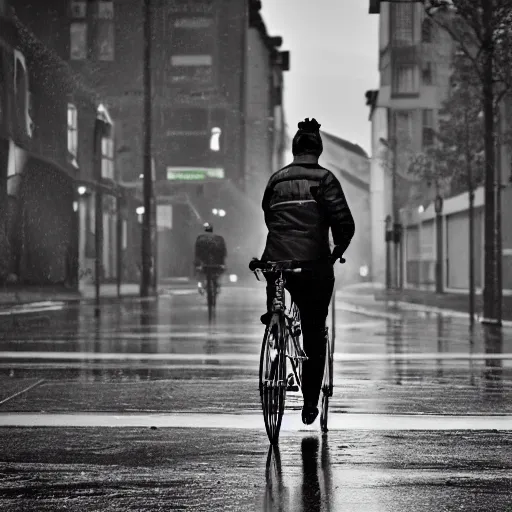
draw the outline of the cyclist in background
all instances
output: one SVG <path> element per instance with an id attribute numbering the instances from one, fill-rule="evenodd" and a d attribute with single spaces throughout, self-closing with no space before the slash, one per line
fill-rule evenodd
<path id="1" fill-rule="evenodd" d="M 213 233 L 213 228 L 211 224 L 205 222 L 204 227 L 204 232 L 197 237 L 195 247 L 195 266 L 199 272 L 204 274 L 204 267 L 210 266 L 214 268 L 214 273 L 217 280 L 224 270 L 226 255 L 227 257 L 227 250 L 224 238 L 220 235 Z M 204 284 L 203 282 L 202 290 L 204 291 Z"/>
<path id="2" fill-rule="evenodd" d="M 327 338 L 326 321 L 335 280 L 333 266 L 337 259 L 344 261 L 342 257 L 350 243 L 355 231 L 354 221 L 341 186 L 337 178 L 328 170 L 319 165 L 318 161 L 323 149 L 319 122 L 309 118 L 299 124 L 292 144 L 293 162 L 272 175 L 267 185 L 262 202 L 268 234 L 262 261 L 299 261 L 308 272 L 287 275 L 286 288 L 300 311 L 304 348 L 308 360 L 303 363 L 303 399 L 302 421 L 306 424 L 312 424 L 318 415 L 318 404 L 325 363 Z M 275 277 L 267 274 L 267 312 L 261 318 L 262 323 L 268 324 L 271 316 Z M 335 246 L 331 254 L 329 242 L 329 227 Z"/>

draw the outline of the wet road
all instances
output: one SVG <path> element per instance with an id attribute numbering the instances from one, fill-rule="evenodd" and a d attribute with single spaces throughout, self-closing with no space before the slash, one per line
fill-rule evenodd
<path id="1" fill-rule="evenodd" d="M 257 374 L 262 328 L 258 321 L 264 299 L 264 288 L 224 288 L 215 322 L 208 325 L 204 301 L 192 290 L 180 288 L 161 296 L 158 301 L 106 303 L 98 320 L 91 305 L 53 308 L 3 329 L 0 350 L 0 459 L 0 496 L 4 510 L 329 510 L 337 511 L 482 510 L 512 510 L 512 331 L 497 332 L 479 327 L 470 335 L 465 320 L 415 312 L 388 311 L 380 305 L 362 310 L 351 305 L 350 297 L 338 296 L 336 317 L 335 390 L 331 407 L 329 435 L 322 437 L 317 424 L 306 428 L 299 422 L 300 397 L 289 394 L 278 454 L 273 454 L 267 467 L 268 445 L 259 406 Z"/>

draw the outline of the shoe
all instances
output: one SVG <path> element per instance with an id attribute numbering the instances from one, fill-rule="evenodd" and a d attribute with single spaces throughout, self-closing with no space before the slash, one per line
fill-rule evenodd
<path id="1" fill-rule="evenodd" d="M 319 413 L 318 407 L 305 404 L 303 407 L 302 412 L 302 422 L 306 425 L 311 425 L 316 419 Z"/>
<path id="2" fill-rule="evenodd" d="M 269 312 L 267 312 L 261 316 L 260 319 L 261 323 L 264 325 L 268 325 L 270 321 L 272 314 Z"/>

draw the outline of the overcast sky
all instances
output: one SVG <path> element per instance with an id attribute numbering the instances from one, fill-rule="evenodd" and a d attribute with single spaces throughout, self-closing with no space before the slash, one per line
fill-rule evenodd
<path id="1" fill-rule="evenodd" d="M 284 39 L 282 49 L 291 51 L 291 70 L 285 74 L 285 110 L 290 136 L 294 135 L 298 122 L 306 117 L 315 117 L 322 125 L 321 129 L 360 145 L 370 154 L 370 123 L 368 119 L 368 108 L 365 104 L 365 91 L 378 87 L 378 16 L 368 14 L 369 0 L 262 0 L 263 7 L 261 13 L 271 36 L 280 35 Z"/>

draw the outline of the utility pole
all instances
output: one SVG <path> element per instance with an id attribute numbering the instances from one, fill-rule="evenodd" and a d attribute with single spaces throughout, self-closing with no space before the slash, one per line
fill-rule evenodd
<path id="1" fill-rule="evenodd" d="M 480 4 L 482 8 L 483 30 L 483 39 L 482 46 L 484 55 L 483 78 L 483 88 L 484 134 L 485 159 L 486 165 L 484 183 L 485 207 L 484 213 L 485 221 L 485 239 L 484 248 L 485 252 L 484 273 L 484 300 L 483 323 L 497 324 L 496 305 L 496 220 L 495 162 L 494 111 L 494 103 L 493 62 L 494 58 L 493 43 L 493 26 L 492 21 L 494 2 L 483 0 Z"/>
<path id="2" fill-rule="evenodd" d="M 143 129 L 144 133 L 143 166 L 143 188 L 144 210 L 142 228 L 142 241 L 141 245 L 142 253 L 142 275 L 140 291 L 141 297 L 148 297 L 151 284 L 152 248 L 152 239 L 151 235 L 152 225 L 152 149 L 152 114 L 151 110 L 152 104 L 151 97 L 152 93 L 151 86 L 151 23 L 152 19 L 151 0 L 144 0 L 143 6 L 144 8 L 143 16 L 144 24 L 144 52 L 143 75 L 144 99 L 144 110 Z"/>

